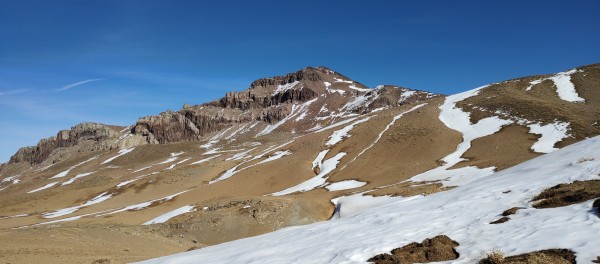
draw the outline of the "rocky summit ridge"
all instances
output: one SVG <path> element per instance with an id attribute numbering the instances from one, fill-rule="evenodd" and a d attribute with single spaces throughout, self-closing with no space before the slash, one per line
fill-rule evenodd
<path id="1" fill-rule="evenodd" d="M 51 156 L 53 152 L 70 147 L 79 146 L 78 152 L 134 147 L 143 144 L 160 144 L 202 140 L 208 134 L 225 129 L 236 124 L 258 121 L 262 124 L 256 128 L 279 122 L 292 114 L 294 104 L 304 103 L 319 97 L 326 97 L 315 104 L 321 108 L 327 104 L 340 105 L 350 103 L 350 98 L 360 95 L 362 100 L 356 102 L 347 108 L 348 112 L 365 114 L 377 108 L 392 107 L 437 96 L 431 93 L 390 85 L 380 86 L 374 89 L 369 89 L 361 83 L 351 80 L 343 75 L 323 66 L 307 67 L 295 72 L 284 75 L 258 79 L 252 82 L 247 90 L 227 92 L 225 96 L 213 101 L 193 106 L 187 105 L 177 111 L 167 111 L 157 115 L 142 117 L 133 125 L 128 127 L 121 127 L 92 123 L 81 123 L 68 130 L 61 131 L 55 136 L 41 140 L 36 146 L 20 148 L 10 159 L 9 164 L 24 162 L 39 164 Z M 67 155 L 55 153 L 53 162 L 58 162 Z M 260 131 L 256 130 L 249 133 L 257 133 Z M 317 115 L 306 118 L 313 119 Z"/>

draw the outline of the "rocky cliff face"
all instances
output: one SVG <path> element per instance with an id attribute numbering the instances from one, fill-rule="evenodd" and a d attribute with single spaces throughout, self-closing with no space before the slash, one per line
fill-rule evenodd
<path id="1" fill-rule="evenodd" d="M 281 76 L 277 76 L 268 78 L 259 79 L 251 83 L 250 88 L 253 88 L 271 86 L 282 85 L 295 82 L 296 81 L 319 81 L 323 79 L 319 73 L 327 73 L 332 71 L 324 67 L 319 67 L 315 68 L 311 67 L 307 67 L 299 71 Z"/>
<path id="2" fill-rule="evenodd" d="M 71 130 L 63 130 L 58 132 L 56 136 L 40 140 L 36 146 L 26 147 L 19 149 L 16 154 L 11 157 L 9 163 L 28 162 L 32 164 L 39 164 L 49 157 L 52 152 L 60 148 L 65 148 L 78 145 L 87 145 L 88 150 L 96 150 L 109 149 L 113 146 L 104 140 L 115 137 L 119 133 L 106 125 L 95 123 L 81 123 L 71 128 Z"/>
<path id="3" fill-rule="evenodd" d="M 148 143 L 155 144 L 198 140 L 207 134 L 221 130 L 234 124 L 252 121 L 261 121 L 272 123 L 282 120 L 291 112 L 287 104 L 306 102 L 319 96 L 317 92 L 310 88 L 311 84 L 305 82 L 310 81 L 315 82 L 323 79 L 320 74 L 329 70 L 323 67 L 315 68 L 309 67 L 299 71 L 282 76 L 261 79 L 254 81 L 246 91 L 240 92 L 229 92 L 221 99 L 193 107 L 188 107 L 176 112 L 165 112 L 155 116 L 144 117 L 139 120 L 131 131 L 135 135 L 143 135 Z M 288 89 L 277 91 L 278 86 L 294 84 Z"/>
<path id="4" fill-rule="evenodd" d="M 291 89 L 271 95 L 269 94 L 261 96 L 255 94 L 252 88 L 243 92 L 230 92 L 226 93 L 226 96 L 216 101 L 214 101 L 204 105 L 227 108 L 235 108 L 245 110 L 253 108 L 265 108 L 282 104 L 287 103 L 305 102 L 318 96 L 318 93 L 309 88 Z"/>
<path id="5" fill-rule="evenodd" d="M 254 121 L 261 121 L 272 123 L 282 120 L 290 113 L 290 108 L 285 106 L 289 104 L 308 101 L 319 96 L 316 92 L 308 88 L 302 89 L 292 89 L 273 95 L 258 97 L 252 94 L 251 90 L 243 93 L 231 92 L 221 99 L 204 105 L 192 107 L 175 112 L 165 112 L 155 116 L 142 117 L 131 130 L 134 135 L 141 135 L 145 137 L 148 143 L 157 144 L 174 142 L 199 140 L 204 135 L 221 130 L 233 124 Z"/>
<path id="6" fill-rule="evenodd" d="M 146 138 L 147 143 L 154 144 L 158 144 L 174 142 L 199 140 L 205 134 L 220 130 L 234 123 L 245 122 L 253 120 L 252 115 L 238 111 L 233 111 L 224 112 L 212 107 L 207 107 L 199 108 L 195 107 L 191 109 L 184 109 L 177 112 L 169 111 L 155 116 L 151 116 L 140 118 L 131 131 L 133 135 L 140 135 Z"/>

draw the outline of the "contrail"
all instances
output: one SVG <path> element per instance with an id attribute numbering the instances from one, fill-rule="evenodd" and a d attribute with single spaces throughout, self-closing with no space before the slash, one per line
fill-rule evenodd
<path id="1" fill-rule="evenodd" d="M 67 85 L 62 87 L 57 90 L 59 92 L 63 91 L 68 90 L 75 87 L 88 83 L 102 80 L 104 79 L 90 79 L 82 81 Z"/>

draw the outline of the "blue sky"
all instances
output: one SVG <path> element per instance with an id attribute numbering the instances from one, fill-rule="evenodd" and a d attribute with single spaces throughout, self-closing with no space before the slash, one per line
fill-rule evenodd
<path id="1" fill-rule="evenodd" d="M 246 89 L 253 79 L 291 72 L 307 66 L 327 66 L 369 86 L 392 84 L 446 94 L 462 91 L 492 82 L 529 75 L 555 72 L 582 65 L 600 62 L 600 1 L 275 1 L 154 1 L 150 0 L 104 1 L 54 1 L 0 0 L 0 162 L 5 161 L 21 146 L 34 145 L 40 139 L 84 121 L 91 121 L 120 125 L 132 124 L 141 116 L 156 114 L 167 109 L 178 110 L 184 103 L 197 104 L 221 97 L 226 91 Z"/>

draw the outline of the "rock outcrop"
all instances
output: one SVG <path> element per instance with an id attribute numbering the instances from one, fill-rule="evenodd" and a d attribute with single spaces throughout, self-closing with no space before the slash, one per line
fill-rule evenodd
<path id="1" fill-rule="evenodd" d="M 109 149 L 114 146 L 110 144 L 106 144 L 105 140 L 116 136 L 119 133 L 106 125 L 95 123 L 82 123 L 73 127 L 69 130 L 63 130 L 58 132 L 56 136 L 40 140 L 36 146 L 26 147 L 19 149 L 16 154 L 11 157 L 9 163 L 28 162 L 32 164 L 38 164 L 43 162 L 55 150 L 59 148 L 65 148 L 80 145 L 84 145 L 90 150 L 96 150 Z"/>
<path id="2" fill-rule="evenodd" d="M 385 85 L 381 85 L 361 95 L 363 99 L 366 103 L 355 106 L 350 106 L 349 110 L 356 113 L 363 114 L 367 113 L 379 108 L 386 107 L 394 107 L 402 105 L 409 104 L 435 97 L 440 95 L 423 91 L 415 90 L 397 86 Z"/>
<path id="3" fill-rule="evenodd" d="M 329 73 L 333 71 L 321 66 L 316 68 L 311 67 L 307 67 L 296 72 L 280 76 L 259 79 L 251 83 L 250 88 L 252 89 L 260 86 L 264 87 L 267 86 L 271 86 L 282 85 L 295 82 L 296 81 L 318 81 L 323 79 L 319 74 L 319 72 L 325 73 Z"/>
<path id="4" fill-rule="evenodd" d="M 392 250 L 390 254 L 381 254 L 371 258 L 367 261 L 379 264 L 392 264 L 415 263 L 424 263 L 444 261 L 455 260 L 460 256 L 455 249 L 459 244 L 455 241 L 444 235 L 440 235 L 432 238 L 426 239 L 421 243 L 414 242 L 402 247 Z"/>
<path id="5" fill-rule="evenodd" d="M 267 123 L 273 123 L 281 120 L 290 114 L 291 110 L 289 104 L 305 102 L 320 96 L 317 92 L 309 87 L 304 81 L 318 81 L 322 79 L 319 73 L 323 73 L 332 70 L 322 67 L 316 68 L 308 67 L 299 71 L 282 76 L 261 79 L 254 81 L 246 91 L 240 92 L 227 92 L 224 98 L 196 106 L 187 106 L 178 112 L 168 111 L 155 116 L 151 116 L 140 118 L 131 131 L 134 135 L 142 135 L 149 144 L 160 144 L 174 142 L 198 140 L 207 134 L 221 130 L 234 124 L 252 121 L 263 121 Z M 300 82 L 284 90 L 277 92 L 277 86 L 293 84 L 295 82 Z"/>
<path id="6" fill-rule="evenodd" d="M 251 121 L 253 116 L 239 112 L 235 113 L 216 111 L 217 109 L 207 108 L 189 109 L 180 110 L 179 112 L 167 111 L 155 116 L 151 116 L 140 118 L 131 131 L 133 135 L 143 135 L 149 144 L 159 144 L 184 141 L 192 141 L 200 139 L 205 134 L 220 130 L 235 123 Z"/>
<path id="7" fill-rule="evenodd" d="M 252 89 L 242 92 L 228 92 L 224 98 L 205 104 L 205 105 L 218 107 L 231 108 L 235 108 L 245 110 L 253 108 L 265 108 L 286 103 L 305 102 L 318 96 L 318 93 L 311 89 L 302 87 L 301 89 L 292 89 L 272 95 L 257 96 Z"/>

